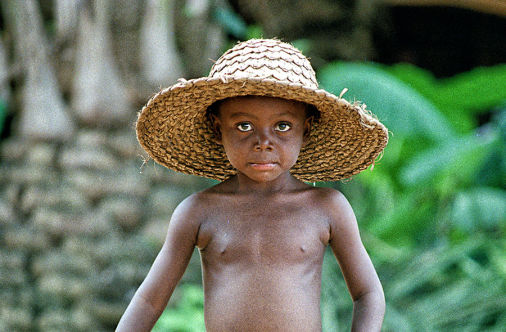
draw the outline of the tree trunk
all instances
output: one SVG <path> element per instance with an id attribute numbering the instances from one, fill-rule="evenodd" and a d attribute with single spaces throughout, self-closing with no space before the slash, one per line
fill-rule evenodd
<path id="1" fill-rule="evenodd" d="M 10 0 L 4 2 L 7 22 L 12 28 L 17 58 L 21 61 L 26 75 L 22 95 L 21 116 L 19 124 L 20 135 L 38 139 L 65 139 L 70 137 L 74 130 L 74 125 L 66 110 L 57 82 L 56 78 L 48 58 L 49 53 L 47 40 L 43 33 L 44 29 L 39 8 L 34 0 L 18 1 Z"/>
<path id="2" fill-rule="evenodd" d="M 64 41 L 74 37 L 78 21 L 78 15 L 81 2 L 77 1 L 59 0 L 54 0 L 54 9 L 56 20 L 56 36 L 59 41 Z"/>
<path id="3" fill-rule="evenodd" d="M 10 101 L 11 93 L 9 83 L 10 75 L 8 67 L 7 62 L 6 50 L 2 39 L 0 37 L 0 99 L 6 106 Z"/>
<path id="4" fill-rule="evenodd" d="M 174 0 L 149 0 L 146 6 L 146 10 L 141 28 L 141 41 L 140 58 L 144 77 L 153 87 L 166 86 L 171 84 L 184 75 L 181 62 L 175 43 L 174 26 L 174 17 L 175 13 Z"/>
<path id="5" fill-rule="evenodd" d="M 133 115 L 126 88 L 120 79 L 117 67 L 112 52 L 111 33 L 109 29 L 109 8 L 110 2 L 103 0 L 96 0 L 81 10 L 76 50 L 75 75 L 73 83 L 73 107 L 79 119 L 86 124 L 96 126 L 117 126 L 127 124 L 131 119 L 129 115 Z"/>
<path id="6" fill-rule="evenodd" d="M 8 106 L 10 102 L 11 93 L 9 83 L 9 72 L 6 59 L 6 51 L 2 40 L 0 37 L 0 134 L 2 134 L 4 127 L 4 123 L 7 116 Z"/>
<path id="7" fill-rule="evenodd" d="M 178 0 L 176 10 L 182 14 L 176 16 L 177 20 L 178 32 L 184 42 L 180 45 L 183 49 L 185 65 L 191 78 L 207 75 L 213 63 L 221 54 L 223 50 L 222 48 L 225 43 L 225 37 L 221 27 L 214 23 L 212 16 L 214 5 L 214 1 L 210 0 Z"/>

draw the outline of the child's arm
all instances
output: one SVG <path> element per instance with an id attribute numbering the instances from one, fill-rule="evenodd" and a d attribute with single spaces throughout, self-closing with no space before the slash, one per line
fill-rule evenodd
<path id="1" fill-rule="evenodd" d="M 196 211 L 200 210 L 196 206 L 195 199 L 189 197 L 180 204 L 175 210 L 170 221 L 166 238 L 164 244 L 145 279 L 135 294 L 117 326 L 116 331 L 150 331 L 163 311 L 173 291 L 184 272 L 191 257 L 195 245 L 199 227 L 199 218 Z"/>
<path id="2" fill-rule="evenodd" d="M 340 192 L 333 192 L 332 197 L 330 201 L 332 214 L 330 236 L 330 245 L 338 261 L 353 301 L 353 312 L 352 331 L 380 331 L 383 320 L 385 309 L 385 301 L 382 287 L 373 265 L 361 241 L 358 227 L 356 219 L 352 209 L 345 197 Z"/>

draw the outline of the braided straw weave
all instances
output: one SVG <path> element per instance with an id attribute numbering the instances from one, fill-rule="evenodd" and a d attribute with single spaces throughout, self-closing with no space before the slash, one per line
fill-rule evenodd
<path id="1" fill-rule="evenodd" d="M 150 99 L 139 115 L 137 123 L 137 136 L 141 145 L 155 161 L 175 171 L 221 180 L 225 180 L 236 172 L 229 162 L 222 146 L 215 142 L 215 136 L 206 112 L 207 108 L 216 101 L 235 96 L 255 95 L 276 97 L 304 102 L 315 106 L 320 112 L 320 119 L 313 125 L 308 143 L 302 148 L 297 162 L 291 170 L 291 174 L 304 181 L 334 181 L 352 176 L 367 168 L 377 157 L 387 144 L 388 130 L 366 110 L 332 94 L 318 88 L 315 73 L 306 57 L 291 45 L 277 40 L 252 39 L 238 44 L 223 54 L 213 66 L 208 77 L 189 80 L 180 79 L 176 84 L 160 91 Z"/>

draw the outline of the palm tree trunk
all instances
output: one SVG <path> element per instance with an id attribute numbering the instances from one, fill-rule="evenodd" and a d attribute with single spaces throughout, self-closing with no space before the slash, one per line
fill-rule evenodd
<path id="1" fill-rule="evenodd" d="M 208 74 L 214 60 L 216 60 L 224 50 L 222 48 L 225 43 L 225 38 L 223 30 L 213 20 L 213 12 L 215 4 L 215 0 L 179 0 L 177 3 L 177 10 L 180 10 L 183 15 L 178 15 L 178 33 L 185 42 L 181 46 L 183 49 L 185 63 L 190 77 L 197 77 Z"/>
<path id="2" fill-rule="evenodd" d="M 174 30 L 174 17 L 175 13 L 174 0 L 149 0 L 146 5 L 146 10 L 141 28 L 141 44 L 140 57 L 143 74 L 145 78 L 151 85 L 156 87 L 169 85 L 179 78 L 183 76 L 183 71 L 181 62 L 178 52 L 176 48 Z"/>
<path id="3" fill-rule="evenodd" d="M 111 2 L 104 0 L 95 0 L 80 11 L 80 19 L 78 31 L 76 51 L 75 74 L 72 88 L 73 108 L 80 120 L 84 123 L 90 125 L 112 125 L 116 126 L 124 124 L 131 120 L 129 114 L 133 115 L 126 87 L 120 77 L 113 55 L 111 33 L 109 29 L 110 11 Z"/>
<path id="4" fill-rule="evenodd" d="M 19 1 L 13 0 L 4 1 L 7 23 L 13 31 L 16 57 L 23 64 L 25 79 L 22 93 L 21 114 L 19 125 L 20 135 L 38 139 L 67 139 L 72 135 L 75 126 L 67 111 L 52 67 L 48 57 L 49 51 L 39 8 L 34 0 Z"/>

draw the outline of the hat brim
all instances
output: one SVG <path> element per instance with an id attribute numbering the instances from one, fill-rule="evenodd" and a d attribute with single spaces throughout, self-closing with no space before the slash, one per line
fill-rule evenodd
<path id="1" fill-rule="evenodd" d="M 206 112 L 207 108 L 216 101 L 231 97 L 250 95 L 267 96 L 299 101 L 314 105 L 320 112 L 320 117 L 312 128 L 308 141 L 301 150 L 297 162 L 290 171 L 298 179 L 309 182 L 324 181 L 335 181 L 355 175 L 373 163 L 388 142 L 388 130 L 364 109 L 332 94 L 320 89 L 312 89 L 297 84 L 283 83 L 270 79 L 246 78 L 204 78 L 182 81 L 161 91 L 151 98 L 139 115 L 136 127 L 137 137 L 141 145 L 155 161 L 172 170 L 219 180 L 224 180 L 237 173 L 229 162 L 222 146 L 218 144 Z"/>

